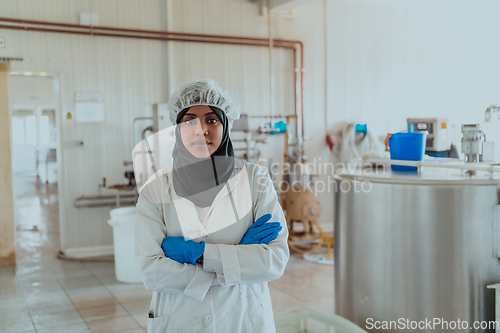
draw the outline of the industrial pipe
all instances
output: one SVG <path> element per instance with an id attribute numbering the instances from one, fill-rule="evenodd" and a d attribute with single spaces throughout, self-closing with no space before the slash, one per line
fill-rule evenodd
<path id="1" fill-rule="evenodd" d="M 173 41 L 196 42 L 236 45 L 251 46 L 259 46 L 270 47 L 269 43 L 269 39 L 263 38 L 230 36 L 201 34 L 194 34 L 164 31 L 132 29 L 96 26 L 89 26 L 54 22 L 18 19 L 0 17 L 0 23 L 11 23 L 8 25 L 0 24 L 0 28 L 18 30 L 25 30 L 47 32 L 71 33 L 76 34 L 114 37 L 137 38 L 154 40 Z M 304 50 L 304 46 L 302 42 L 297 40 L 277 39 L 272 39 L 273 44 L 280 48 L 290 48 L 294 50 L 294 57 L 296 89 L 295 90 L 296 100 L 295 114 L 299 117 L 298 106 L 298 90 L 300 89 L 301 111 L 301 128 L 302 136 L 304 136 L 304 75 L 305 69 Z M 296 57 L 300 51 L 300 70 Z M 300 71 L 300 88 L 298 87 L 298 71 Z M 50 29 L 43 26 L 55 27 L 59 29 Z M 255 42 L 257 43 L 245 43 L 241 41 Z M 171 36 L 182 37 L 184 38 L 176 38 Z"/>
<path id="2" fill-rule="evenodd" d="M 75 208 L 94 207 L 113 206 L 117 206 L 117 198 L 113 194 L 108 196 L 83 196 L 79 198 L 75 199 L 73 203 Z M 127 204 L 136 205 L 136 195 L 132 194 L 128 194 L 126 195 L 120 195 L 120 205 Z"/>
<path id="3" fill-rule="evenodd" d="M 440 168 L 457 169 L 465 171 L 481 171 L 488 172 L 490 176 L 490 179 L 494 179 L 493 174 L 500 172 L 500 166 L 492 164 L 466 163 L 457 159 L 451 159 L 450 158 L 451 162 L 436 162 L 401 160 L 395 160 L 371 158 L 368 158 L 362 162 L 365 164 L 383 165 L 388 164 L 393 165 L 414 166 L 418 168 L 419 174 L 422 167 L 436 168 Z"/>

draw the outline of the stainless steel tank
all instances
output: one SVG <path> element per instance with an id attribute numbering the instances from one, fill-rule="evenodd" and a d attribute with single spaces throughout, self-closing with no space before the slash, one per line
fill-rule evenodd
<path id="1" fill-rule="evenodd" d="M 472 328 L 474 321 L 494 321 L 494 291 L 486 289 L 488 284 L 500 282 L 500 263 L 498 257 L 498 228 L 497 211 L 498 207 L 497 180 L 482 178 L 471 179 L 464 174 L 427 170 L 423 171 L 422 175 L 397 175 L 387 171 L 378 175 L 367 175 L 363 172 L 335 175 L 335 297 L 336 313 L 350 320 L 369 331 L 401 331 L 402 327 L 385 329 L 375 329 L 372 323 L 407 320 L 405 324 L 439 318 L 443 321 L 466 321 L 469 328 L 465 330 L 452 329 L 451 324 L 417 329 L 405 328 L 409 331 L 428 332 L 484 332 L 489 330 Z"/>

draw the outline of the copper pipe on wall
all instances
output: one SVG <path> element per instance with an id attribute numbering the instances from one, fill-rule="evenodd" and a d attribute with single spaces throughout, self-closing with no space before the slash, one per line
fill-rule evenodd
<path id="1" fill-rule="evenodd" d="M 0 24 L 0 28 L 18 30 L 60 33 L 69 33 L 83 35 L 88 35 L 131 38 L 167 41 L 195 42 L 234 45 L 270 47 L 269 43 L 269 39 L 264 38 L 244 37 L 217 35 L 181 33 L 176 32 L 119 28 L 109 27 L 79 25 L 73 24 L 8 18 L 0 17 L 0 21 L 13 23 L 18 25 L 12 25 Z M 300 56 L 301 60 L 300 69 L 301 123 L 302 137 L 304 136 L 304 72 L 305 68 L 304 53 L 304 44 L 300 41 L 296 40 L 272 39 L 273 43 L 276 47 L 294 50 L 295 82 L 297 87 L 298 77 L 297 71 L 298 66 L 296 57 L 300 47 Z M 297 88 L 295 88 L 295 113 L 298 117 L 298 96 Z M 67 29 L 52 29 L 40 26 L 49 26 L 63 28 Z M 21 26 L 22 25 L 34 25 L 33 27 Z M 121 32 L 124 34 L 114 33 L 110 32 Z M 248 43 L 242 41 L 254 42 L 256 43 Z M 70 31 L 66 28 L 75 29 Z M 148 35 L 157 35 L 155 36 L 146 36 Z M 188 37 L 186 38 L 177 38 L 179 37 Z M 173 38 L 169 36 L 177 36 Z"/>
<path id="2" fill-rule="evenodd" d="M 269 39 L 265 38 L 245 37 L 220 35 L 198 34 L 182 33 L 177 32 L 163 31 L 140 29 L 131 29 L 110 27 L 98 26 L 93 26 L 70 24 L 46 21 L 42 21 L 8 18 L 0 17 L 0 21 L 22 24 L 42 25 L 83 29 L 103 30 L 133 33 L 158 34 L 191 37 L 195 37 L 229 39 L 256 41 L 260 41 L 268 43 Z M 303 48 L 303 43 L 298 40 L 273 39 L 274 42 L 278 42 L 298 44 Z"/>

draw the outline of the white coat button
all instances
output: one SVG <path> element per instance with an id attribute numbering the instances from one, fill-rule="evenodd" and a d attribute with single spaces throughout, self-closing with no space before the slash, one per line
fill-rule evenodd
<path id="1" fill-rule="evenodd" d="M 212 316 L 211 315 L 207 315 L 205 318 L 205 319 L 207 322 L 211 322 L 212 320 Z"/>

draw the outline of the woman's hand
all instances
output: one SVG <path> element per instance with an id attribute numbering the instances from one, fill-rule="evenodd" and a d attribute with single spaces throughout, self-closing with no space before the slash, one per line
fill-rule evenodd
<path id="1" fill-rule="evenodd" d="M 166 236 L 161 245 L 166 257 L 171 259 L 182 264 L 188 263 L 196 266 L 196 260 L 200 258 L 203 254 L 205 250 L 205 241 L 197 242 L 181 237 L 174 237 Z"/>
<path id="2" fill-rule="evenodd" d="M 241 240 L 239 244 L 241 245 L 260 244 L 268 244 L 272 241 L 276 239 L 282 229 L 282 228 L 279 222 L 266 223 L 271 219 L 272 215 L 270 214 L 265 214 L 259 218 L 250 226 L 245 234 Z"/>

